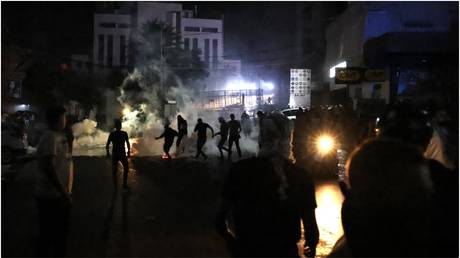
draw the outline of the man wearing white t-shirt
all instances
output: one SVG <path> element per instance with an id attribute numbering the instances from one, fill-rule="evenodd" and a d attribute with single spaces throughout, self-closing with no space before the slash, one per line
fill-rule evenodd
<path id="1" fill-rule="evenodd" d="M 66 238 L 68 233 L 70 213 L 70 209 L 72 202 L 70 194 L 72 185 L 72 179 L 69 172 L 69 167 L 71 163 L 71 154 L 67 138 L 63 130 L 66 124 L 65 109 L 62 107 L 50 107 L 46 113 L 49 129 L 42 136 L 37 148 L 39 171 L 37 178 L 35 193 L 38 204 L 39 216 L 38 256 L 50 256 L 61 257 L 65 255 L 66 247 Z"/>

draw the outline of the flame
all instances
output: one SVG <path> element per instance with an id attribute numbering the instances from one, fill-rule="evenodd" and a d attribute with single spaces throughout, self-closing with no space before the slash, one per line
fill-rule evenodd
<path id="1" fill-rule="evenodd" d="M 131 146 L 131 156 L 137 156 L 139 153 L 138 147 L 139 143 L 139 139 L 137 138 L 132 138 L 131 140 L 130 138 Z"/>

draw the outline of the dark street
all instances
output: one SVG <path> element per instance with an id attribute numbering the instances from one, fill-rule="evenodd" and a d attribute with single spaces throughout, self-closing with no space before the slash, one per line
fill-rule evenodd
<path id="1" fill-rule="evenodd" d="M 74 159 L 75 169 L 71 226 L 68 242 L 68 256 L 115 257 L 119 256 L 190 257 L 225 257 L 229 255 L 225 248 L 225 243 L 213 228 L 213 221 L 219 200 L 224 177 L 227 172 L 228 163 L 221 164 L 216 158 L 210 158 L 205 162 L 187 158 L 180 158 L 169 162 L 156 157 L 137 157 L 132 159 L 129 180 L 131 193 L 126 194 L 121 190 L 115 193 L 113 191 L 109 160 L 104 157 L 81 156 Z M 36 162 L 31 161 L 17 171 L 16 177 L 2 181 L 2 256 L 34 256 L 34 245 L 37 232 L 37 212 L 33 196 Z M 339 216 L 341 197 L 336 186 L 330 183 L 317 185 L 317 216 L 321 236 L 317 255 L 327 254 L 342 232 Z"/>

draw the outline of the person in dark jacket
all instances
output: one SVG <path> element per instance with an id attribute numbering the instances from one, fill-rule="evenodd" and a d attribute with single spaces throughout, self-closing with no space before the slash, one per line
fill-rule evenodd
<path id="1" fill-rule="evenodd" d="M 299 257 L 300 250 L 298 248 L 297 243 L 301 237 L 301 220 L 304 226 L 305 247 L 304 254 L 308 257 L 314 257 L 319 239 L 319 232 L 315 215 L 316 204 L 314 183 L 308 172 L 297 166 L 288 158 L 291 152 L 290 141 L 291 130 L 279 130 L 278 133 L 265 138 L 269 143 L 262 142 L 263 149 L 257 157 L 241 160 L 233 164 L 224 185 L 223 194 L 223 200 L 218 211 L 215 222 L 216 229 L 226 241 L 233 256 L 242 257 Z M 227 226 L 229 221 L 233 221 L 233 227 Z"/>
<path id="2" fill-rule="evenodd" d="M 177 140 L 176 141 L 176 150 L 177 154 L 179 154 L 180 146 L 181 143 L 183 138 L 188 136 L 188 128 L 187 121 L 180 115 L 178 115 L 177 118 L 178 136 Z M 182 152 L 180 153 L 184 153 L 185 151 L 185 147 L 182 147 Z"/>
<path id="3" fill-rule="evenodd" d="M 229 152 L 229 149 L 225 148 L 224 145 L 226 142 L 228 138 L 228 132 L 229 130 L 228 125 L 224 118 L 220 116 L 218 120 L 220 124 L 220 131 L 215 134 L 215 136 L 220 135 L 221 135 L 221 138 L 218 144 L 218 148 L 220 153 L 220 158 L 221 160 L 224 159 L 223 152 L 222 150 Z"/>
<path id="4" fill-rule="evenodd" d="M 117 179 L 116 175 L 118 162 L 121 162 L 123 166 L 123 186 L 125 190 L 128 190 L 129 188 L 127 184 L 127 179 L 129 170 L 129 166 L 127 157 L 130 157 L 130 145 L 128 135 L 126 132 L 121 130 L 122 125 L 121 120 L 115 118 L 115 129 L 117 130 L 111 132 L 109 136 L 106 144 L 106 148 L 107 156 L 110 157 L 109 147 L 111 143 L 113 144 L 112 151 L 112 164 L 113 178 L 114 188 L 117 189 Z M 125 142 L 127 146 L 127 153 L 125 150 Z"/>
<path id="5" fill-rule="evenodd" d="M 177 131 L 171 128 L 170 128 L 168 124 L 167 123 L 164 127 L 164 132 L 159 136 L 155 138 L 157 140 L 162 138 L 166 139 L 164 141 L 163 149 L 169 160 L 171 160 L 171 157 L 169 153 L 170 149 L 174 142 L 174 138 L 178 136 L 179 135 Z"/>
<path id="6" fill-rule="evenodd" d="M 228 122 L 229 132 L 229 147 L 228 156 L 230 159 L 232 152 L 232 147 L 234 142 L 236 147 L 238 154 L 240 158 L 242 157 L 241 150 L 239 144 L 239 139 L 241 138 L 240 133 L 242 129 L 241 126 L 240 122 L 237 120 L 235 120 L 235 116 L 234 114 L 230 114 L 230 119 L 232 119 Z"/>
<path id="7" fill-rule="evenodd" d="M 203 155 L 204 158 L 207 159 L 207 155 L 202 151 L 202 149 L 206 142 L 207 138 L 207 129 L 210 129 L 212 133 L 212 137 L 214 137 L 214 131 L 212 127 L 208 124 L 203 122 L 201 118 L 198 118 L 197 123 L 194 129 L 194 132 L 197 132 L 198 137 L 197 140 L 197 152 L 195 158 L 199 158 L 199 155 Z"/>

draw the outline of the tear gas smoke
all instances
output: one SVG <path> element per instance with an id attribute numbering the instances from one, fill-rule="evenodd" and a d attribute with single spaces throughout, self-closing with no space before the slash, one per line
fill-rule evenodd
<path id="1" fill-rule="evenodd" d="M 185 156 L 193 155 L 196 151 L 196 136 L 193 132 L 197 119 L 201 118 L 213 128 L 215 133 L 219 131 L 218 116 L 224 116 L 228 121 L 228 114 L 223 115 L 223 112 L 200 109 L 200 94 L 193 90 L 194 85 L 184 86 L 179 78 L 168 68 L 164 67 L 163 73 L 165 80 L 165 88 L 158 84 L 161 73 L 161 66 L 154 62 L 151 63 L 135 70 L 127 76 L 119 89 L 119 95 L 117 99 L 122 108 L 122 130 L 126 131 L 130 137 L 136 139 L 132 144 L 138 153 L 137 155 L 163 155 L 163 139 L 155 140 L 163 131 L 165 123 L 169 123 L 172 128 L 177 129 L 177 122 L 176 115 L 181 115 L 188 121 L 188 136 L 182 141 L 186 151 Z M 73 126 L 76 153 L 82 153 L 81 149 L 104 147 L 109 133 L 96 128 L 97 122 L 87 119 L 82 122 L 78 123 Z M 239 139 L 241 150 L 245 153 L 255 154 L 258 148 L 257 139 L 257 132 L 253 129 L 252 137 Z M 210 138 L 212 133 L 208 132 L 208 140 L 203 150 L 208 154 L 219 155 L 217 143 L 221 136 Z M 175 101 L 177 113 L 166 114 L 164 104 L 169 100 Z M 170 151 L 175 152 L 175 144 Z M 102 155 L 104 151 L 99 151 L 97 155 Z M 241 114 L 235 113 L 237 117 Z"/>

